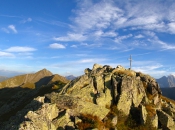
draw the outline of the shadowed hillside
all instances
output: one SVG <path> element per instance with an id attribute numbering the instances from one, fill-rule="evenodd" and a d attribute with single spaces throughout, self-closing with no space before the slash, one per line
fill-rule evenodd
<path id="1" fill-rule="evenodd" d="M 171 87 L 173 88 L 161 88 L 162 92 L 163 95 L 171 99 L 175 100 L 175 87 Z"/>
<path id="2" fill-rule="evenodd" d="M 0 92 L 0 124 L 5 121 L 7 120 L 14 115 L 20 110 L 22 109 L 33 100 L 33 98 L 37 97 L 38 96 L 42 96 L 47 93 L 50 93 L 54 91 L 59 91 L 59 89 L 63 87 L 68 81 L 68 80 L 61 76 L 56 74 L 57 75 L 52 75 L 52 73 L 45 69 L 42 70 L 34 74 L 30 74 L 18 76 L 11 78 L 0 83 L 1 87 Z"/>

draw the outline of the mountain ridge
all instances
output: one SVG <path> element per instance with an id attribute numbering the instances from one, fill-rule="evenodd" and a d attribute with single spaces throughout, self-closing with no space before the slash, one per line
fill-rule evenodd
<path id="1" fill-rule="evenodd" d="M 18 111 L 22 109 L 36 97 L 39 96 L 43 95 L 50 92 L 58 90 L 61 87 L 65 85 L 69 81 L 65 78 L 64 77 L 57 74 L 54 75 L 49 71 L 45 69 L 44 69 L 32 74 L 27 74 L 23 75 L 15 76 L 6 80 L 0 83 L 0 124 L 5 121 L 9 119 L 11 116 L 15 115 Z"/>
<path id="2" fill-rule="evenodd" d="M 42 96 L 38 96 L 22 109 L 13 117 L 9 118 L 6 122 L 3 122 L 0 126 L 1 129 L 20 129 L 26 130 L 30 128 L 38 130 L 42 128 L 47 130 L 70 129 L 78 129 L 82 130 L 87 129 L 97 129 L 102 130 L 117 129 L 121 130 L 128 129 L 132 130 L 139 129 L 137 130 L 150 129 L 163 129 L 174 130 L 175 126 L 175 102 L 163 96 L 159 86 L 155 79 L 148 75 L 128 69 L 126 69 L 120 65 L 115 68 L 113 68 L 107 65 L 103 66 L 96 64 L 95 63 L 92 69 L 86 68 L 83 75 L 69 82 L 58 91 L 46 94 Z"/>
<path id="3" fill-rule="evenodd" d="M 35 73 L 27 74 L 26 74 L 15 76 L 3 81 L 4 82 L 0 82 L 0 88 L 3 88 L 10 87 L 8 88 L 13 87 L 18 87 L 26 83 L 35 83 L 39 81 L 40 79 L 45 77 L 48 76 L 48 77 L 53 75 L 51 72 L 45 69 L 43 69 Z"/>

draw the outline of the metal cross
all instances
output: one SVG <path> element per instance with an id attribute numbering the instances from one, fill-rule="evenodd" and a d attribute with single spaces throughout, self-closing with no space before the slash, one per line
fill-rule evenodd
<path id="1" fill-rule="evenodd" d="M 130 69 L 131 71 L 131 67 L 132 59 L 131 54 L 129 59 L 128 59 L 130 62 Z"/>

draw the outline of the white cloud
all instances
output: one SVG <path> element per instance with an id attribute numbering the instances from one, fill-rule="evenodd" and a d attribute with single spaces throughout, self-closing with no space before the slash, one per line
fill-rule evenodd
<path id="1" fill-rule="evenodd" d="M 96 37 L 116 37 L 118 34 L 116 32 L 112 31 L 103 32 L 102 30 L 97 30 L 99 31 L 95 31 L 94 34 Z"/>
<path id="2" fill-rule="evenodd" d="M 122 10 L 115 6 L 114 6 L 112 2 L 108 1 L 109 2 L 102 1 L 98 3 L 89 3 L 91 2 L 84 4 L 82 2 L 80 9 L 75 11 L 76 15 L 77 15 L 73 20 L 80 30 L 84 30 L 83 31 L 91 29 L 104 29 L 110 26 L 111 22 L 112 21 L 117 19 L 121 17 L 122 13 L 123 13 Z M 83 9 L 82 7 L 83 5 Z"/>
<path id="3" fill-rule="evenodd" d="M 86 36 L 85 36 L 82 34 L 72 33 L 68 33 L 67 36 L 57 37 L 52 38 L 57 41 L 65 41 L 63 42 L 70 41 L 82 41 L 86 40 Z"/>
<path id="4" fill-rule="evenodd" d="M 140 34 L 133 37 L 137 39 L 144 38 L 144 36 Z"/>
<path id="5" fill-rule="evenodd" d="M 27 52 L 36 51 L 36 49 L 34 48 L 28 47 L 14 46 L 15 47 L 11 47 L 5 50 L 5 51 L 10 52 Z"/>
<path id="6" fill-rule="evenodd" d="M 117 38 L 116 37 L 114 41 L 117 43 L 121 43 L 123 39 L 124 40 L 127 39 L 133 36 L 132 34 L 127 34 L 129 35 L 119 36 Z"/>
<path id="7" fill-rule="evenodd" d="M 0 51 L 0 57 L 14 57 L 16 56 L 11 53 L 5 52 L 4 52 Z"/>
<path id="8" fill-rule="evenodd" d="M 95 58 L 91 58 L 93 59 L 83 59 L 76 62 L 81 64 L 82 63 L 102 63 L 100 62 L 107 60 L 103 58 L 97 58 L 99 59 Z"/>
<path id="9" fill-rule="evenodd" d="M 133 48 L 129 48 L 131 49 L 125 49 L 119 52 L 127 52 L 133 50 Z"/>
<path id="10" fill-rule="evenodd" d="M 29 18 L 22 20 L 21 23 L 31 22 L 32 20 L 32 18 Z"/>
<path id="11" fill-rule="evenodd" d="M 15 33 L 17 33 L 17 31 L 14 25 L 10 25 L 7 27 Z"/>
<path id="12" fill-rule="evenodd" d="M 54 44 L 50 44 L 49 47 L 53 49 L 62 49 L 67 48 L 63 45 L 58 43 L 52 43 Z"/>
<path id="13" fill-rule="evenodd" d="M 1 28 L 1 30 L 7 33 L 10 33 L 9 30 L 5 28 Z"/>
<path id="14" fill-rule="evenodd" d="M 113 31 L 107 31 L 109 32 L 105 32 L 103 35 L 103 36 L 110 37 L 115 37 L 119 34 Z"/>
<path id="15" fill-rule="evenodd" d="M 154 49 L 155 45 L 149 41 L 149 43 L 147 43 L 148 36 L 152 42 L 156 38 L 156 33 L 159 32 L 171 33 L 175 34 L 175 23 L 174 25 L 175 17 L 174 19 L 175 13 L 175 5 L 173 1 L 169 2 L 164 2 L 164 3 L 156 1 L 143 1 L 145 0 L 137 1 L 117 1 L 113 0 L 107 1 L 96 1 L 88 0 L 90 1 L 84 0 L 86 1 L 78 1 L 78 6 L 73 12 L 75 17 L 71 17 L 72 25 L 69 26 L 71 30 L 68 31 L 66 35 L 61 36 L 52 38 L 56 41 L 61 41 L 66 42 L 70 41 L 87 42 L 88 44 L 83 46 L 91 47 L 99 44 L 98 47 L 102 47 L 102 45 L 106 45 L 106 41 L 109 41 L 109 46 L 113 46 L 116 43 L 122 43 L 123 40 L 130 40 L 134 38 L 133 42 L 129 42 L 124 44 L 120 44 L 117 48 L 127 48 L 128 46 L 131 48 L 140 47 L 140 45 L 144 46 L 145 48 Z M 158 43 L 163 48 L 172 48 L 174 47 L 167 44 Z M 128 35 L 119 33 L 123 31 L 130 31 Z M 144 34 L 144 32 L 151 33 L 149 34 Z M 143 32 L 143 35 L 138 33 Z M 151 46 L 147 45 L 151 43 Z M 71 47 L 77 47 L 72 45 Z M 133 43 L 138 43 L 136 44 Z"/>
<path id="16" fill-rule="evenodd" d="M 140 72 L 151 75 L 152 76 L 155 78 L 161 78 L 159 77 L 167 74 L 167 72 L 163 70 L 162 69 L 163 65 L 156 63 L 153 64 L 142 66 L 143 64 L 138 67 L 137 65 L 137 67 L 133 67 L 133 71 L 134 70 L 138 72 Z"/>
<path id="17" fill-rule="evenodd" d="M 171 45 L 164 42 L 158 39 L 156 39 L 158 40 L 154 42 L 156 42 L 162 46 L 162 48 L 168 50 L 173 49 L 174 50 L 175 49 L 175 45 Z"/>
<path id="18" fill-rule="evenodd" d="M 144 33 L 148 35 L 146 36 L 150 36 L 151 38 L 147 40 L 153 45 L 151 46 L 155 46 L 157 49 L 159 47 L 165 50 L 169 50 L 173 49 L 174 50 L 175 49 L 175 45 L 171 44 L 165 42 L 160 40 L 156 35 L 155 33 L 148 31 L 150 32 L 146 32 Z"/>
<path id="19" fill-rule="evenodd" d="M 172 22 L 168 24 L 169 30 L 171 33 L 175 34 L 175 22 Z"/>
<path id="20" fill-rule="evenodd" d="M 77 45 L 73 45 L 70 47 L 74 48 L 77 48 Z"/>

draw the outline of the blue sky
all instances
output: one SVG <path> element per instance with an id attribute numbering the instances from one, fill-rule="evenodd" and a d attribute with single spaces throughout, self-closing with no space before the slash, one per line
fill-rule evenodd
<path id="1" fill-rule="evenodd" d="M 0 75 L 10 76 L 13 74 L 28 73 L 35 72 L 44 68 L 48 69 L 55 74 L 57 73 L 64 76 L 72 74 L 78 76 L 82 74 L 85 68 L 92 68 L 93 64 L 96 63 L 104 65 L 110 65 L 114 67 L 121 65 L 129 69 L 129 63 L 128 59 L 131 54 L 133 59 L 132 66 L 133 70 L 142 72 L 158 78 L 164 75 L 175 74 L 175 0 L 125 0 L 124 2 L 120 0 L 50 0 L 0 0 Z"/>

